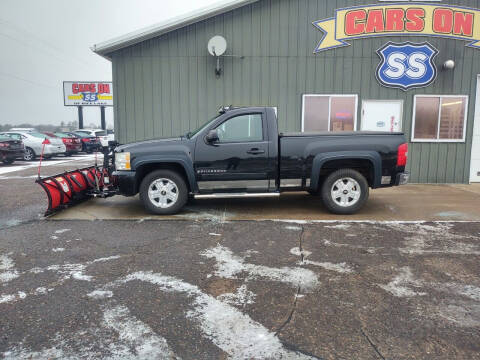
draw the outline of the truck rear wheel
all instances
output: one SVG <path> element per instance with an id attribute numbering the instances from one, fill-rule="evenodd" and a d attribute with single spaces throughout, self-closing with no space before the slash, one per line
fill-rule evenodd
<path id="1" fill-rule="evenodd" d="M 356 170 L 350 169 L 340 169 L 329 175 L 323 184 L 321 192 L 323 203 L 329 211 L 335 214 L 340 214 L 347 215 L 356 213 L 364 206 L 369 196 L 369 188 L 368 183 L 364 176 Z"/>
<path id="2" fill-rule="evenodd" d="M 147 211 L 153 214 L 160 215 L 170 215 L 178 213 L 185 205 L 188 199 L 188 189 L 183 177 L 176 172 L 169 170 L 158 170 L 148 174 L 143 180 L 140 186 L 140 197 Z"/>

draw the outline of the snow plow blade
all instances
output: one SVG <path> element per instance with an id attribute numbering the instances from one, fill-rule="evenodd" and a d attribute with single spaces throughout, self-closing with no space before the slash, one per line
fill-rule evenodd
<path id="1" fill-rule="evenodd" d="M 100 168 L 92 167 L 76 170 L 53 176 L 37 179 L 37 183 L 43 188 L 47 195 L 48 199 L 48 208 L 44 215 L 47 216 L 89 198 L 99 196 L 104 193 L 104 177 Z"/>

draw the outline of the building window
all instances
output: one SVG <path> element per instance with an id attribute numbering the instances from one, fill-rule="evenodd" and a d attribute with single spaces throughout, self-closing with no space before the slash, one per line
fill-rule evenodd
<path id="1" fill-rule="evenodd" d="M 306 132 L 323 131 L 332 131 L 336 132 L 347 131 L 352 131 L 356 130 L 356 123 L 358 95 L 303 95 L 303 102 L 302 131 Z"/>
<path id="2" fill-rule="evenodd" d="M 416 95 L 414 103 L 414 113 L 412 137 L 412 142 L 465 142 L 466 121 L 467 117 L 468 96 L 440 96 Z"/>

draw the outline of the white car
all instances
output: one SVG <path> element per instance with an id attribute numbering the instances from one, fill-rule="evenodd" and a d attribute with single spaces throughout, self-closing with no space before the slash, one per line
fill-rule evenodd
<path id="1" fill-rule="evenodd" d="M 65 154 L 66 148 L 61 138 L 54 138 L 42 133 L 36 132 L 9 131 L 7 132 L 0 133 L 0 135 L 4 135 L 17 140 L 21 140 L 24 144 L 25 149 L 24 160 L 31 161 L 35 159 L 36 157 L 41 155 L 44 141 L 45 141 L 44 156 L 46 159 L 59 154 Z"/>
<path id="2" fill-rule="evenodd" d="M 107 132 L 106 130 L 96 129 L 80 129 L 82 130 L 77 130 L 73 132 L 82 135 L 87 135 L 96 137 L 100 140 L 102 147 L 108 147 L 109 138 L 108 137 Z"/>

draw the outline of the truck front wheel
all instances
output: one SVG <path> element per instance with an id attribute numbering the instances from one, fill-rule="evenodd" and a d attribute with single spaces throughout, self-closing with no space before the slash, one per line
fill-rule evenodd
<path id="1" fill-rule="evenodd" d="M 365 204 L 369 196 L 369 188 L 368 183 L 364 176 L 356 170 L 350 169 L 340 169 L 329 175 L 323 184 L 321 192 L 323 202 L 327 209 L 332 213 L 346 215 L 353 214 L 360 210 Z"/>
<path id="2" fill-rule="evenodd" d="M 140 198 L 144 205 L 147 211 L 153 214 L 160 215 L 172 215 L 178 213 L 185 205 L 188 199 L 188 188 L 182 176 L 175 172 L 170 170 L 158 170 L 150 173 L 144 178 L 140 186 Z"/>

